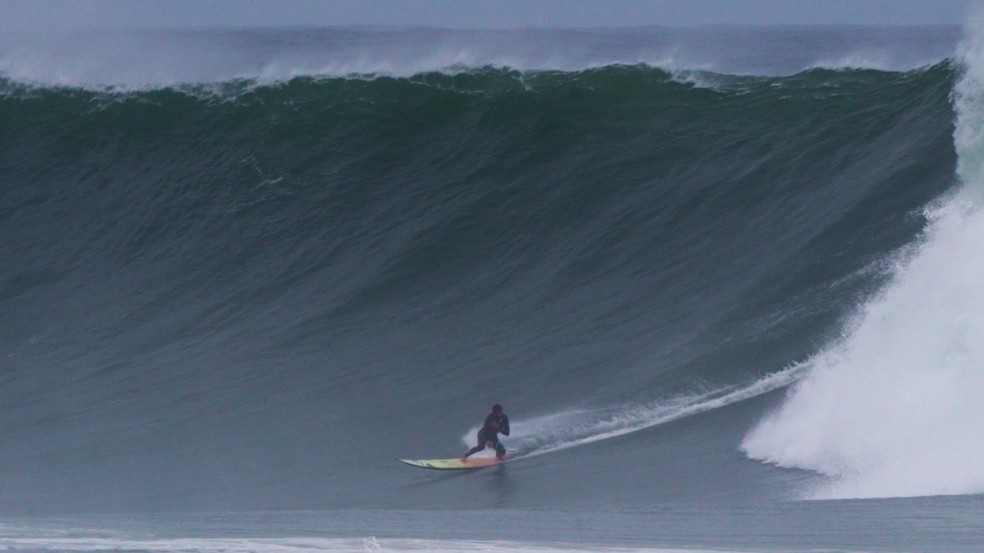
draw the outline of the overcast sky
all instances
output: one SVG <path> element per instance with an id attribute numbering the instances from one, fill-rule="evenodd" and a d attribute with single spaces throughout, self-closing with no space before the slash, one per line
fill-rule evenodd
<path id="1" fill-rule="evenodd" d="M 658 25 L 681 26 L 712 24 L 744 24 L 767 25 L 796 24 L 818 25 L 833 24 L 891 25 L 964 24 L 970 10 L 981 4 L 982 0 L 98 0 L 0 0 L 0 28 L 13 31 L 49 27 L 133 27 L 343 25 L 431 26 L 461 28 L 570 27 Z"/>

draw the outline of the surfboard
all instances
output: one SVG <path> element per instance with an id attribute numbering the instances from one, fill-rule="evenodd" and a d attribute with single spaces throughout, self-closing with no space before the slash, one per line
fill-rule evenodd
<path id="1" fill-rule="evenodd" d="M 429 469 L 440 470 L 466 470 L 487 467 L 500 464 L 509 460 L 500 460 L 494 457 L 481 457 L 477 458 L 469 458 L 463 461 L 459 458 L 447 459 L 398 459 L 399 461 L 412 466 Z"/>

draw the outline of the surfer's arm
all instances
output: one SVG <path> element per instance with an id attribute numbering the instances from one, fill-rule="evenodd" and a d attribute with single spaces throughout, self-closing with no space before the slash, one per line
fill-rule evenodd
<path id="1" fill-rule="evenodd" d="M 509 421 L 507 416 L 503 415 L 502 420 L 502 425 L 499 432 L 506 436 L 510 436 L 510 430 Z"/>

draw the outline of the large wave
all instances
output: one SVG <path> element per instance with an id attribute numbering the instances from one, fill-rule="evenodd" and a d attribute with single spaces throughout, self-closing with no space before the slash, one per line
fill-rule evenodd
<path id="1" fill-rule="evenodd" d="M 516 425 L 516 450 L 573 452 L 572 447 L 625 436 L 641 457 L 660 447 L 637 439 L 654 426 L 720 408 L 785 385 L 811 365 L 799 362 L 831 339 L 847 315 L 892 275 L 891 256 L 912 243 L 927 222 L 921 210 L 953 182 L 952 66 L 947 61 L 906 71 L 812 69 L 781 77 L 671 72 L 644 64 L 553 70 L 484 66 L 394 75 L 311 76 L 281 79 L 136 79 L 123 87 L 91 86 L 72 76 L 56 87 L 45 78 L 4 78 L 0 100 L 0 306 L 5 385 L 0 390 L 8 455 L 0 457 L 8 498 L 22 508 L 80 510 L 397 504 L 402 477 L 391 469 L 393 456 L 460 454 L 458 437 L 488 403 L 505 403 Z M 574 490 L 546 484 L 515 495 L 515 505 L 566 504 Z M 448 506 L 459 499 L 433 491 L 416 502 Z"/>

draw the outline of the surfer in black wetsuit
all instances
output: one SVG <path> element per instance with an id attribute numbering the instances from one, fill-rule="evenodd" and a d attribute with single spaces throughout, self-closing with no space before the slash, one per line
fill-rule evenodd
<path id="1" fill-rule="evenodd" d="M 477 445 L 466 453 L 462 458 L 463 461 L 473 454 L 483 450 L 487 447 L 493 447 L 496 451 L 496 455 L 499 460 L 503 459 L 506 452 L 505 448 L 498 438 L 498 434 L 501 433 L 506 436 L 510 435 L 510 430 L 508 417 L 504 413 L 501 405 L 496 404 L 492 407 L 492 411 L 486 418 L 483 426 L 478 433 L 478 441 Z"/>

